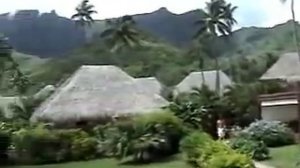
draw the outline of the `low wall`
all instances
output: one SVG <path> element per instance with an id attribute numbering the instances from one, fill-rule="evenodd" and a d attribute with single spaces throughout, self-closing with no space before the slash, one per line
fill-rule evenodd
<path id="1" fill-rule="evenodd" d="M 263 120 L 274 121 L 274 120 L 277 121 L 287 122 L 297 120 L 298 116 L 298 112 L 297 111 L 298 109 L 297 104 L 292 104 L 290 105 L 269 106 L 265 106 L 261 107 L 261 112 L 262 118 Z"/>

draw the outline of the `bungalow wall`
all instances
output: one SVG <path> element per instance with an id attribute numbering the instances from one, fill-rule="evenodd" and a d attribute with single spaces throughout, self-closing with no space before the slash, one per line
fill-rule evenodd
<path id="1" fill-rule="evenodd" d="M 290 122 L 293 121 L 298 120 L 298 107 L 297 92 L 282 92 L 284 93 L 279 93 L 266 95 L 262 95 L 260 96 L 261 108 L 261 116 L 263 120 L 274 121 Z"/>
<path id="2" fill-rule="evenodd" d="M 298 113 L 297 111 L 298 109 L 297 104 L 289 104 L 287 105 L 269 106 L 265 106 L 261 107 L 261 112 L 262 118 L 263 120 L 274 121 L 290 122 L 291 121 L 297 120 Z"/>

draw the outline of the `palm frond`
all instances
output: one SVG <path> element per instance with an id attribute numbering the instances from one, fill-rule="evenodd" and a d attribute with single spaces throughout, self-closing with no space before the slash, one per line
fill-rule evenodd
<path id="1" fill-rule="evenodd" d="M 103 38 L 107 37 L 113 34 L 115 31 L 114 29 L 110 28 L 111 29 L 107 29 L 100 34 L 100 37 Z"/>

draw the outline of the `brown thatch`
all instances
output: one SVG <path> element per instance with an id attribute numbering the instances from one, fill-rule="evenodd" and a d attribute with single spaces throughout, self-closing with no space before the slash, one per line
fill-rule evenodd
<path id="1" fill-rule="evenodd" d="M 46 86 L 40 90 L 40 91 L 33 95 L 33 98 L 36 100 L 44 100 L 52 94 L 54 93 L 56 88 L 52 85 L 48 85 Z"/>
<path id="2" fill-rule="evenodd" d="M 126 115 L 136 113 L 148 112 L 159 109 L 161 107 L 165 106 L 169 103 L 158 95 L 153 93 L 147 92 L 136 84 L 135 79 L 128 75 L 120 69 L 114 66 L 83 66 L 71 77 L 47 100 L 37 109 L 32 117 L 32 121 L 36 121 L 40 120 L 60 123 L 63 122 L 75 122 L 100 119 L 117 115 L 118 116 Z"/>
<path id="3" fill-rule="evenodd" d="M 203 82 L 202 73 L 200 72 L 193 72 L 188 75 L 184 80 L 175 87 L 175 94 L 192 91 L 193 88 L 200 88 L 204 83 L 210 90 L 215 91 L 216 87 L 216 83 L 217 71 L 215 70 L 211 70 L 213 71 L 205 71 L 203 72 L 204 76 L 204 80 Z M 221 71 L 219 72 L 220 76 L 220 87 L 221 91 L 224 91 L 226 87 L 232 85 L 232 81 L 230 79 L 224 72 Z"/>
<path id="4" fill-rule="evenodd" d="M 280 56 L 280 57 L 276 63 L 264 74 L 262 76 L 260 79 L 263 80 L 275 80 L 294 81 L 300 81 L 300 60 L 297 53 L 287 53 Z"/>
<path id="5" fill-rule="evenodd" d="M 160 95 L 163 88 L 163 85 L 154 77 L 147 77 L 143 78 L 136 78 L 135 80 L 137 84 L 140 89 L 144 89 L 147 92 L 154 93 Z"/>

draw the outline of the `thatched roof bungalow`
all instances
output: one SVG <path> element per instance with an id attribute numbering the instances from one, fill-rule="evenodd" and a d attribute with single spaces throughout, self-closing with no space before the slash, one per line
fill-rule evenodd
<path id="1" fill-rule="evenodd" d="M 193 91 L 191 90 L 196 87 L 198 88 L 202 86 L 203 84 L 207 85 L 210 90 L 215 91 L 216 87 L 216 83 L 217 71 L 215 70 L 211 70 L 213 71 L 204 71 L 203 73 L 204 77 L 204 81 L 203 82 L 202 72 L 193 72 L 189 74 L 186 78 L 175 87 L 175 94 L 187 92 Z M 220 87 L 221 91 L 224 91 L 225 90 L 227 86 L 231 86 L 232 85 L 232 81 L 230 79 L 224 72 L 220 71 L 219 70 L 220 80 Z"/>
<path id="2" fill-rule="evenodd" d="M 297 53 L 287 53 L 282 55 L 274 65 L 263 74 L 260 80 L 265 81 L 273 80 L 280 81 L 286 85 L 286 92 L 282 92 L 273 94 L 263 95 L 260 96 L 261 111 L 261 115 L 262 119 L 267 120 L 277 120 L 285 122 L 289 122 L 294 121 L 299 119 L 299 110 L 298 89 L 295 84 L 300 81 L 300 60 Z"/>
<path id="3" fill-rule="evenodd" d="M 136 78 L 135 81 L 139 88 L 142 89 L 143 89 L 148 92 L 153 93 L 160 95 L 163 88 L 163 84 L 162 84 L 154 77 L 146 77 L 144 78 Z"/>
<path id="4" fill-rule="evenodd" d="M 263 80 L 281 80 L 289 82 L 300 81 L 300 60 L 297 53 L 285 53 L 287 54 L 283 54 L 273 66 L 264 73 L 260 79 Z"/>
<path id="5" fill-rule="evenodd" d="M 145 91 L 144 88 L 139 87 L 135 81 L 136 80 L 117 67 L 113 66 L 83 66 L 58 88 L 52 96 L 51 96 L 36 110 L 31 119 L 33 121 L 45 121 L 59 123 L 72 122 L 72 123 L 95 120 L 116 116 L 120 116 L 138 113 L 151 112 L 169 104 L 167 101 L 157 94 Z"/>

